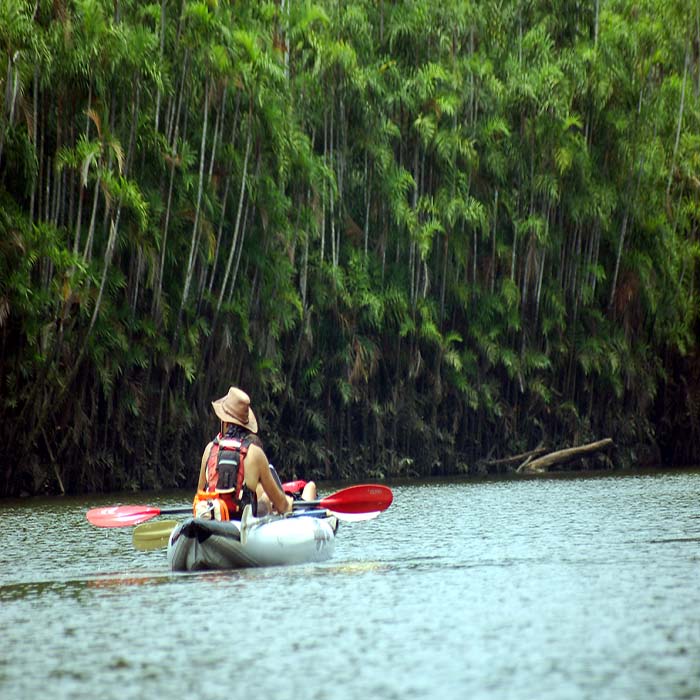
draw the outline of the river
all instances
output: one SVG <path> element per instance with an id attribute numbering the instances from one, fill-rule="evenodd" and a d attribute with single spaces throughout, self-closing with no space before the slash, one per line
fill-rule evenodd
<path id="1" fill-rule="evenodd" d="M 700 471 L 610 476 L 427 482 L 393 485 L 394 504 L 374 521 L 340 524 L 333 560 L 322 564 L 231 572 L 176 574 L 169 571 L 164 550 L 135 551 L 129 528 L 102 530 L 90 526 L 83 516 L 88 507 L 117 503 L 147 503 L 162 507 L 186 505 L 190 493 L 118 495 L 88 499 L 0 501 L 3 529 L 0 539 L 0 697 L 23 700 L 38 697 L 101 700 L 259 697 L 322 700 L 437 698 L 643 700 L 700 698 Z"/>

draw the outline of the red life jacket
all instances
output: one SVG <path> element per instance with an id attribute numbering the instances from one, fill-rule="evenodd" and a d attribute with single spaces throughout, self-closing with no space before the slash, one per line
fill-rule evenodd
<path id="1" fill-rule="evenodd" d="M 244 488 L 245 476 L 244 461 L 248 451 L 249 443 L 236 438 L 223 437 L 220 433 L 214 440 L 207 461 L 205 491 L 217 493 L 227 505 L 231 518 L 242 510 L 241 503 Z"/>

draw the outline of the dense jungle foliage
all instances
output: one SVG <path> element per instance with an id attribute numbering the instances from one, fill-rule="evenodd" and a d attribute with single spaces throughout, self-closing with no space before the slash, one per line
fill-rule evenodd
<path id="1" fill-rule="evenodd" d="M 700 368 L 698 364 L 698 225 L 700 218 L 700 0 L 237 0 L 2 0 L 0 12 L 0 494 L 194 486 L 202 447 L 218 427 L 209 402 L 237 384 L 251 394 L 268 455 L 285 478 L 356 479 L 479 472 L 485 460 L 544 445 L 554 448 L 611 436 L 618 447 L 607 466 L 700 462 Z"/>

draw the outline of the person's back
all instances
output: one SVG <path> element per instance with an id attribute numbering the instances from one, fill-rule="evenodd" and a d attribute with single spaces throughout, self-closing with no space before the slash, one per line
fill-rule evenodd
<path id="1" fill-rule="evenodd" d="M 258 428 L 257 420 L 250 406 L 250 397 L 237 387 L 231 387 L 227 395 L 212 402 L 215 414 L 221 421 L 221 430 L 217 437 L 206 446 L 202 456 L 197 492 L 204 498 L 213 494 L 223 499 L 226 504 L 229 517 L 239 517 L 246 503 L 251 503 L 256 514 L 259 509 L 268 512 L 273 509 L 280 513 L 291 511 L 293 499 L 286 495 L 271 473 L 270 466 L 257 434 Z"/>

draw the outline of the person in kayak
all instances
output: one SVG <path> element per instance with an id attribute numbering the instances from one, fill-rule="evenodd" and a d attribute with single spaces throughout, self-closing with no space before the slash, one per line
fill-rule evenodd
<path id="1" fill-rule="evenodd" d="M 214 412 L 221 422 L 221 431 L 205 448 L 202 456 L 198 484 L 198 495 L 195 500 L 195 513 L 197 500 L 205 501 L 215 494 L 225 505 L 223 519 L 237 519 L 249 502 L 255 515 L 262 515 L 274 510 L 279 513 L 292 511 L 293 498 L 284 493 L 263 449 L 258 433 L 258 424 L 247 393 L 236 387 L 231 387 L 225 396 L 212 402 Z M 307 482 L 302 497 L 306 500 L 316 500 L 316 487 L 314 482 Z"/>

